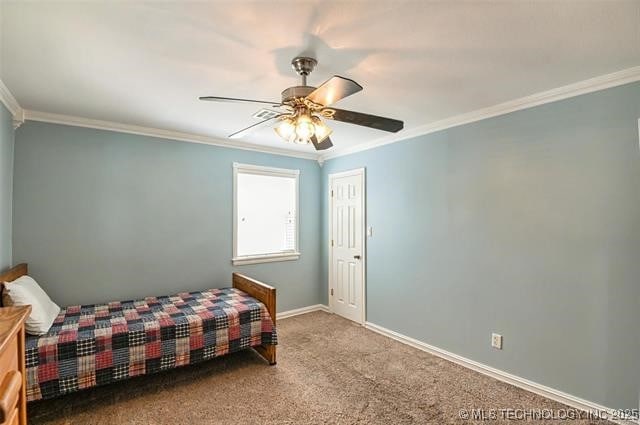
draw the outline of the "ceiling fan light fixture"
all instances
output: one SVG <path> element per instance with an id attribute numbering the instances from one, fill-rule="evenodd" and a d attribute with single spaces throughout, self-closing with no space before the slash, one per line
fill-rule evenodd
<path id="1" fill-rule="evenodd" d="M 312 144 L 317 151 L 324 151 L 334 146 L 329 136 L 333 131 L 322 120 L 327 119 L 395 133 L 405 128 L 403 121 L 357 112 L 338 109 L 331 107 L 335 102 L 359 92 L 364 88 L 356 82 L 346 77 L 334 75 L 318 87 L 307 86 L 307 77 L 317 64 L 317 60 L 309 57 L 295 57 L 291 63 L 294 69 L 301 77 L 301 83 L 281 91 L 281 102 L 215 96 L 205 96 L 198 99 L 203 100 L 221 102 L 254 103 L 272 106 L 273 110 L 264 109 L 253 116 L 262 120 L 228 136 L 232 138 L 240 138 L 267 125 L 277 122 L 275 131 L 284 141 L 300 144 Z"/>

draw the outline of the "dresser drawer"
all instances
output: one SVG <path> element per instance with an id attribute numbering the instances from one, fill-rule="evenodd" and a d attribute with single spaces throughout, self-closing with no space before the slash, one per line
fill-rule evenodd
<path id="1" fill-rule="evenodd" d="M 18 409 L 18 401 L 20 397 L 22 386 L 22 375 L 19 371 L 16 370 L 7 372 L 0 383 L 0 421 L 3 425 L 17 423 L 18 417 L 17 413 Z"/>
<path id="2" fill-rule="evenodd" d="M 14 424 L 18 423 L 17 405 L 22 385 L 22 376 L 19 370 L 18 342 L 16 337 L 6 344 L 5 350 L 0 353 L 0 424 L 5 425 Z"/>
<path id="3" fill-rule="evenodd" d="M 8 307 L 0 308 L 0 425 L 27 425 L 25 384 L 24 380 L 25 376 L 25 344 L 24 321 L 28 316 L 31 310 L 30 306 L 22 307 Z"/>
<path id="4" fill-rule="evenodd" d="M 0 384 L 7 373 L 11 371 L 19 370 L 19 363 L 18 342 L 18 338 L 13 338 L 9 341 L 7 341 L 6 347 L 0 354 Z"/>

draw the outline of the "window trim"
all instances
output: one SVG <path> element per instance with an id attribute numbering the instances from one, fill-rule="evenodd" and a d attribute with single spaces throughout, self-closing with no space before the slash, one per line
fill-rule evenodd
<path id="1" fill-rule="evenodd" d="M 299 203 L 299 180 L 300 170 L 268 167 L 250 164 L 245 164 L 233 162 L 233 248 L 232 265 L 244 265 L 271 262 L 296 260 L 300 257 L 299 246 L 299 224 L 300 220 Z M 295 242 L 294 250 L 265 254 L 238 256 L 237 202 L 237 179 L 238 173 L 293 178 L 295 179 L 296 213 L 296 219 Z"/>

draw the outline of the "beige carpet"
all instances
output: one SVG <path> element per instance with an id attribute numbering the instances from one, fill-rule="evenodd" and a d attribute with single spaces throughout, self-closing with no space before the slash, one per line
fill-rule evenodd
<path id="1" fill-rule="evenodd" d="M 29 404 L 30 423 L 37 424 L 327 424 L 418 424 L 520 423 L 524 421 L 506 419 L 497 411 L 497 420 L 477 421 L 460 419 L 460 409 L 484 409 L 488 418 L 492 409 L 554 409 L 558 411 L 566 407 L 541 397 L 500 382 L 374 333 L 337 316 L 318 312 L 283 320 L 278 323 L 280 343 L 278 350 L 278 366 L 270 367 L 250 349 L 204 363 L 72 394 L 56 399 Z M 587 424 L 596 422 L 586 420 L 552 420 L 547 423 Z"/>

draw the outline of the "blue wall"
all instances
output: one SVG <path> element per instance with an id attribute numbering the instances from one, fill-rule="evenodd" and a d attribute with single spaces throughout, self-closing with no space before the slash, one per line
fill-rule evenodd
<path id="1" fill-rule="evenodd" d="M 16 132 L 14 206 L 14 262 L 30 262 L 31 273 L 60 305 L 90 303 L 230 285 L 231 270 L 237 270 L 277 286 L 280 311 L 319 303 L 320 271 L 320 168 L 315 161 L 112 132 L 28 121 Z M 300 169 L 300 232 L 301 258 L 295 261 L 232 267 L 232 166 L 234 162 Z"/>
<path id="2" fill-rule="evenodd" d="M 616 408 L 637 408 L 640 378 L 640 163 L 638 129 L 640 114 L 640 83 L 635 83 L 450 129 L 328 161 L 323 168 L 323 235 L 327 235 L 327 174 L 366 166 L 368 224 L 373 226 L 373 237 L 367 240 L 367 320 L 441 348 L 583 398 Z M 491 331 L 504 335 L 504 351 L 490 348 Z M 323 266 L 323 297 L 327 302 L 327 267 Z M 323 252 L 326 266 L 326 237 Z"/>
<path id="3" fill-rule="evenodd" d="M 11 113 L 0 102 L 0 270 L 3 270 L 11 265 L 12 261 L 12 193 L 14 138 L 14 132 Z"/>
<path id="4" fill-rule="evenodd" d="M 327 301 L 327 174 L 359 167 L 367 168 L 367 215 L 375 235 L 368 240 L 367 320 L 444 349 L 580 397 L 616 408 L 636 408 L 639 390 L 640 316 L 640 170 L 637 121 L 640 116 L 640 82 L 477 122 L 328 161 L 321 171 L 313 161 L 66 126 L 28 122 L 16 132 L 14 187 L 13 262 L 29 261 L 34 275 L 60 304 L 103 301 L 229 284 L 231 270 L 232 170 L 233 161 L 301 169 L 301 260 L 235 268 L 278 286 L 280 311 Z M 504 351 L 492 350 L 488 341 L 492 331 L 504 335 Z"/>

